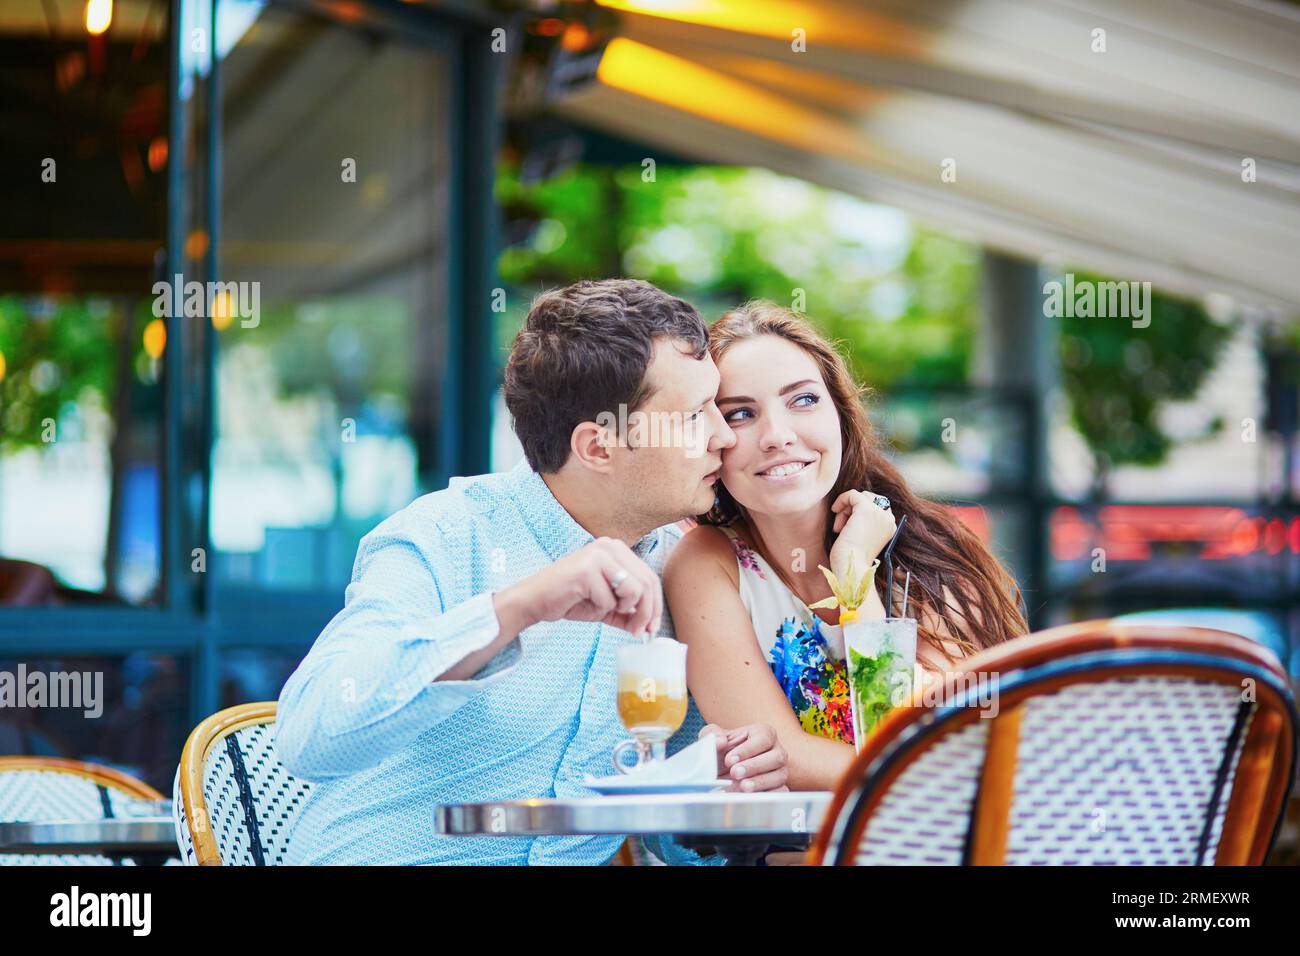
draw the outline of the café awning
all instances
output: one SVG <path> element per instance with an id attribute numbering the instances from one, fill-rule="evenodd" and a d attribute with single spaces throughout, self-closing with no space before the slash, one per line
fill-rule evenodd
<path id="1" fill-rule="evenodd" d="M 1284 317 L 1300 311 L 1300 8 L 1267 0 L 1103 0 L 920 2 L 913 0 L 597 0 L 618 15 L 620 28 L 601 58 L 595 81 L 563 95 L 556 111 L 576 121 L 704 162 L 759 165 L 904 209 L 921 221 L 996 249 L 1065 267 L 1089 269 L 1191 295 L 1224 293 Z"/>

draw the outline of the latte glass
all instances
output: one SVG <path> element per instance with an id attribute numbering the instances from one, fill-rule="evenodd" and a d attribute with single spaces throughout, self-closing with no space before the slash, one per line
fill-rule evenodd
<path id="1" fill-rule="evenodd" d="M 664 637 L 649 641 L 631 643 L 619 647 L 616 652 L 618 677 L 617 704 L 621 721 L 634 738 L 617 744 L 614 750 L 614 761 L 617 771 L 625 773 L 661 762 L 665 759 L 667 740 L 680 728 L 687 711 L 686 665 L 686 645 Z M 622 761 L 623 754 L 634 747 L 637 755 L 637 762 L 630 767 Z"/>

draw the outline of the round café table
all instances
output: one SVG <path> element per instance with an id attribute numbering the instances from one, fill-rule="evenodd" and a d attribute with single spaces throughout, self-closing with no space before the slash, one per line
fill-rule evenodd
<path id="1" fill-rule="evenodd" d="M 668 794 L 603 796 L 570 799 L 548 798 L 438 806 L 435 825 L 439 833 L 456 836 L 630 835 L 671 835 L 684 847 L 761 848 L 772 842 L 803 846 L 820 825 L 832 796 L 830 792 L 796 792 L 760 793 L 715 792 L 699 794 Z"/>
<path id="2" fill-rule="evenodd" d="M 179 855 L 174 819 L 168 813 L 170 801 L 134 801 L 123 807 L 121 816 L 106 819 L 0 822 L 0 854 L 51 855 L 96 855 L 118 860 L 130 858 L 141 864 L 160 864 Z"/>
<path id="3" fill-rule="evenodd" d="M 0 854 L 94 854 L 114 856 L 133 856 L 143 853 L 166 853 L 174 856 L 179 854 L 174 823 L 171 817 L 157 817 L 84 821 L 11 822 L 0 823 Z"/>

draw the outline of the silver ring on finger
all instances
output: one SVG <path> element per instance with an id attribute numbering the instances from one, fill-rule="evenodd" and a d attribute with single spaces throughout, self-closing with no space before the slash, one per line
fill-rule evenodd
<path id="1" fill-rule="evenodd" d="M 621 567 L 609 582 L 610 589 L 616 593 L 621 585 L 628 578 L 629 572 Z"/>
<path id="2" fill-rule="evenodd" d="M 883 495 L 875 494 L 872 498 L 873 503 L 878 507 L 886 511 L 890 511 L 892 506 L 889 498 Z"/>

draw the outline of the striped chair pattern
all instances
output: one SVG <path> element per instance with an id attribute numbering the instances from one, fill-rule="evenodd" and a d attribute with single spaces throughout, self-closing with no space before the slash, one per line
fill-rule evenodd
<path id="1" fill-rule="evenodd" d="M 949 676 L 941 701 L 926 700 L 920 690 L 911 707 L 897 708 L 876 728 L 838 788 L 808 860 L 829 865 L 961 864 L 1164 865 L 1262 864 L 1276 834 L 1295 773 L 1298 713 L 1283 671 L 1270 652 L 1237 635 L 1186 627 L 1125 626 L 1102 621 L 1057 628 L 1010 642 L 964 661 L 964 675 Z M 975 674 L 982 674 L 998 705 L 981 717 Z"/>
<path id="2" fill-rule="evenodd" d="M 62 758 L 18 756 L 0 756 L 0 821 L 27 822 L 109 819 L 126 815 L 125 804 L 140 800 L 163 800 L 162 794 L 142 781 L 115 769 L 92 763 Z M 80 854 L 0 854 L 0 866 L 111 866 L 116 862 L 107 856 Z"/>
<path id="3" fill-rule="evenodd" d="M 275 701 L 240 705 L 216 713 L 197 726 L 185 744 L 174 784 L 174 811 L 179 842 L 186 865 L 223 865 L 266 866 L 282 863 L 294 821 L 312 785 L 291 775 L 275 757 L 274 742 Z"/>

